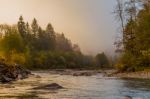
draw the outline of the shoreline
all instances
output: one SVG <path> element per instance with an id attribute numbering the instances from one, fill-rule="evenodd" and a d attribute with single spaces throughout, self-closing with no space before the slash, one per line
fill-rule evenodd
<path id="1" fill-rule="evenodd" d="M 119 73 L 115 70 L 85 70 L 87 69 L 83 70 L 79 70 L 65 69 L 54 69 L 52 70 L 38 70 L 38 72 L 46 72 L 52 74 L 66 75 L 79 76 L 90 76 L 98 74 L 102 74 L 103 77 L 109 77 L 122 78 L 126 78 L 141 79 L 150 79 L 150 71 L 145 71 L 131 72 L 127 72 L 121 73 L 121 72 Z M 37 71 L 32 71 L 35 72 Z"/>
<path id="2" fill-rule="evenodd" d="M 127 78 L 140 79 L 150 79 L 150 72 L 148 71 L 138 71 L 136 72 L 129 72 L 119 73 L 115 73 L 107 74 L 107 77 L 112 77 L 123 78 Z"/>
<path id="3" fill-rule="evenodd" d="M 50 69 L 48 70 L 39 70 L 35 71 L 37 70 L 33 71 L 31 69 L 31 73 L 33 72 L 37 73 L 35 72 L 45 72 L 51 74 L 67 75 L 78 76 L 91 76 L 99 74 L 102 74 L 103 77 L 111 77 L 120 78 L 139 79 L 149 79 L 150 81 L 150 71 L 145 71 L 129 72 L 116 72 L 118 71 L 113 69 L 111 70 L 100 70 L 102 69 L 96 70 L 90 70 L 84 69 L 80 70 L 79 68 L 79 70 L 67 69 Z"/>
<path id="4" fill-rule="evenodd" d="M 65 75 L 80 76 L 90 76 L 95 75 L 99 73 L 103 73 L 103 71 L 101 70 L 80 70 L 66 69 L 55 69 L 51 70 L 45 70 L 31 71 L 36 73 L 37 72 L 45 72 L 50 74 L 54 74 Z"/>

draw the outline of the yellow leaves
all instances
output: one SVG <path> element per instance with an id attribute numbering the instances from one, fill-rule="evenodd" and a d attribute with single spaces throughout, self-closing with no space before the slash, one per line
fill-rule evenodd
<path id="1" fill-rule="evenodd" d="M 15 63 L 20 64 L 24 64 L 26 62 L 25 55 L 21 53 L 15 53 L 11 55 L 11 59 L 10 62 L 14 64 L 17 64 Z"/>
<path id="2" fill-rule="evenodd" d="M 150 49 L 146 50 L 142 50 L 141 52 L 144 57 L 150 57 Z"/>
<path id="3" fill-rule="evenodd" d="M 24 53 L 16 53 L 15 51 L 11 51 L 11 54 L 7 55 L 9 54 L 3 53 L 1 50 L 0 53 L 0 60 L 4 60 L 7 64 L 23 64 L 21 65 L 25 64 L 26 60 Z"/>
<path id="4" fill-rule="evenodd" d="M 117 69 L 123 71 L 125 67 L 123 63 L 117 63 L 115 66 Z"/>

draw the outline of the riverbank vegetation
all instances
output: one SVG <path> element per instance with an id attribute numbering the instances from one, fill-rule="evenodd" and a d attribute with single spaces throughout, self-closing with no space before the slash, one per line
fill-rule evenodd
<path id="1" fill-rule="evenodd" d="M 30 26 L 29 23 L 24 21 L 22 16 L 20 16 L 19 20 L 17 24 L 18 25 L 11 25 L 1 24 L 0 27 L 0 57 L 1 61 L 7 64 L 19 64 L 25 67 L 25 68 L 34 69 L 62 69 L 69 68 L 73 69 L 78 68 L 102 68 L 109 67 L 109 63 L 108 59 L 104 53 L 100 54 L 99 53 L 96 57 L 85 55 L 81 52 L 79 46 L 76 44 L 72 44 L 72 43 L 68 38 L 67 39 L 63 33 L 59 33 L 55 32 L 53 26 L 49 23 L 46 27 L 46 29 L 41 28 L 41 27 L 36 19 L 33 19 L 32 23 Z"/>
<path id="2" fill-rule="evenodd" d="M 117 47 L 117 52 L 120 52 L 121 50 L 121 56 L 116 66 L 119 71 L 133 71 L 131 72 L 144 70 L 150 68 L 150 4 L 149 0 L 124 0 L 126 1 L 121 0 L 117 0 L 117 6 L 116 11 L 115 11 L 121 23 L 122 38 L 121 42 L 120 40 L 116 43 Z"/>

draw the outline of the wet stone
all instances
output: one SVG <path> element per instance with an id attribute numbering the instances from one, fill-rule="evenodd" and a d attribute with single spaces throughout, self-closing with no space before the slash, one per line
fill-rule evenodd
<path id="1" fill-rule="evenodd" d="M 31 73 L 31 72 L 23 68 L 22 67 L 22 66 L 16 64 L 12 65 L 8 65 L 3 63 L 0 63 L 0 83 L 8 83 L 12 81 L 16 81 L 15 80 L 28 78 L 28 77 Z"/>
<path id="2" fill-rule="evenodd" d="M 63 89 L 63 87 L 56 83 L 54 83 L 46 85 L 33 88 L 34 89 L 38 90 L 42 89 L 45 90 L 43 89 L 50 90 L 54 90 Z"/>

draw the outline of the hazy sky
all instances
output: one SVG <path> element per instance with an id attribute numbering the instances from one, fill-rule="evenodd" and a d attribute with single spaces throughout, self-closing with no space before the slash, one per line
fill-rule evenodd
<path id="1" fill-rule="evenodd" d="M 50 22 L 54 27 L 56 32 L 64 33 L 68 38 L 72 40 L 73 43 L 78 43 L 84 53 L 91 54 L 93 54 L 104 51 L 107 52 L 111 52 L 115 49 L 113 44 L 117 33 L 116 32 L 116 28 L 114 15 L 112 14 L 115 4 L 115 0 L 0 0 L 0 23 L 14 24 L 17 22 L 20 15 L 23 15 L 25 21 L 29 21 L 30 24 L 32 20 L 35 17 L 38 21 L 39 24 L 44 28 L 45 28 L 46 24 Z"/>

